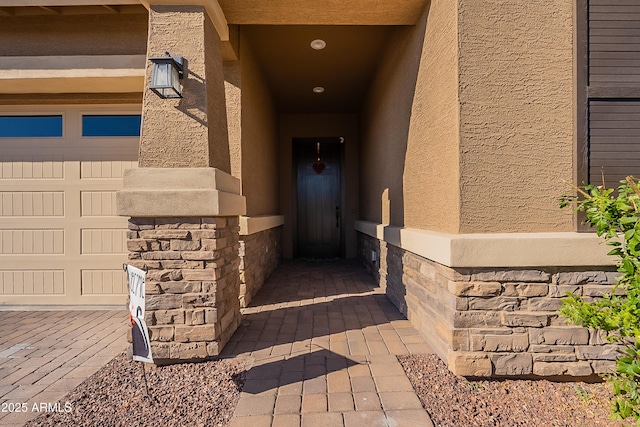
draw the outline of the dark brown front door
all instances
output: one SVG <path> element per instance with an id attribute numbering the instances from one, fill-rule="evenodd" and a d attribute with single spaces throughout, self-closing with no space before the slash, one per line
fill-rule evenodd
<path id="1" fill-rule="evenodd" d="M 342 219 L 341 194 L 341 145 L 338 138 L 296 138 L 294 142 L 294 151 L 296 155 L 297 187 L 297 219 L 298 255 L 304 257 L 339 257 L 341 250 L 341 223 Z"/>

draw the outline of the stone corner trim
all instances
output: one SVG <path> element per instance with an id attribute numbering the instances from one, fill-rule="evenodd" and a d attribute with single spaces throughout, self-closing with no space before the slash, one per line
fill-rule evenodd
<path id="1" fill-rule="evenodd" d="M 138 218 L 149 217 L 182 217 L 237 216 L 246 214 L 246 201 L 244 196 L 240 195 L 240 180 L 220 170 L 213 168 L 137 168 L 126 170 L 123 177 L 123 190 L 116 192 L 116 206 L 118 215 Z"/>
<path id="2" fill-rule="evenodd" d="M 284 216 L 280 215 L 265 215 L 263 216 L 255 216 L 251 217 L 245 216 L 240 216 L 240 235 L 244 236 L 254 234 L 284 225 Z"/>
<path id="3" fill-rule="evenodd" d="M 505 267 L 521 268 L 541 266 L 614 266 L 613 258 L 606 255 L 609 250 L 604 241 L 593 233 L 560 232 L 548 233 L 504 233 L 482 234 L 463 234 L 457 235 L 381 224 L 365 221 L 356 221 L 355 229 L 362 233 L 448 267 L 459 268 Z"/>

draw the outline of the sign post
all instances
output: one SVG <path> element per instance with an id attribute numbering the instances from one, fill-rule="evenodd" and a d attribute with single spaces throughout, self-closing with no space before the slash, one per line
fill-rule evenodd
<path id="1" fill-rule="evenodd" d="M 133 360 L 142 362 L 143 376 L 145 384 L 146 394 L 150 397 L 143 363 L 154 363 L 152 357 L 149 332 L 145 320 L 145 279 L 147 268 L 145 264 L 144 269 L 140 269 L 130 265 L 124 264 L 123 269 L 127 274 L 129 286 L 129 306 L 130 326 L 132 330 Z"/>

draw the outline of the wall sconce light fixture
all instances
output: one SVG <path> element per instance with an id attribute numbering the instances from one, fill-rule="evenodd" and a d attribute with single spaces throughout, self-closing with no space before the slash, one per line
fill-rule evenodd
<path id="1" fill-rule="evenodd" d="M 150 89 L 163 99 L 172 98 L 182 98 L 182 92 L 179 80 L 184 78 L 187 70 L 187 60 L 180 56 L 173 57 L 167 51 L 163 57 L 148 58 L 153 64 L 152 77 Z"/>

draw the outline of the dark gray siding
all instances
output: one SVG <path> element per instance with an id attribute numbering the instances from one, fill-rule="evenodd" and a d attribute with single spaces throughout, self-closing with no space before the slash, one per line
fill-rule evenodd
<path id="1" fill-rule="evenodd" d="M 640 88 L 640 0 L 588 0 L 588 72 L 587 81 L 588 161 L 589 183 L 601 184 L 603 173 L 607 187 L 618 187 L 619 181 L 630 175 L 640 176 L 640 101 L 638 95 Z"/>
<path id="2" fill-rule="evenodd" d="M 613 188 L 618 186 L 620 181 L 628 175 L 640 176 L 640 100 L 589 100 L 589 125 L 590 141 L 589 148 L 590 160 L 589 171 L 592 183 L 599 184 L 603 181 L 600 175 L 604 174 L 606 187 Z"/>
<path id="3" fill-rule="evenodd" d="M 589 83 L 603 86 L 635 86 L 640 85 L 640 0 L 590 0 L 589 13 Z"/>

